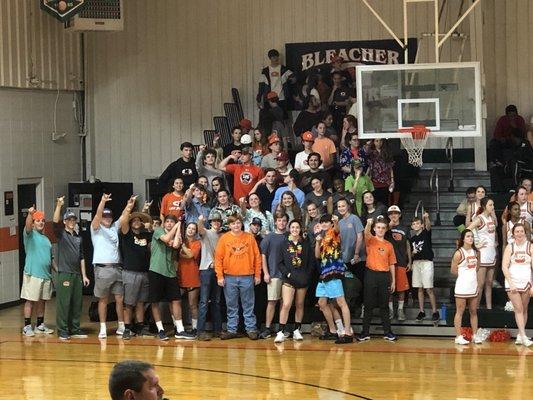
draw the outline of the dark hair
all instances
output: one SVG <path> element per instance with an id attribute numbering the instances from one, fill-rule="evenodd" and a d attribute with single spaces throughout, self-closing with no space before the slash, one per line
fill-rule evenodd
<path id="1" fill-rule="evenodd" d="M 478 215 L 482 214 L 485 210 L 488 202 L 491 201 L 492 201 L 492 199 L 488 197 L 484 197 L 484 198 L 480 200 L 480 206 L 475 214 Z"/>
<path id="2" fill-rule="evenodd" d="M 351 133 L 347 133 L 345 137 L 345 143 L 344 143 L 347 148 L 350 148 L 350 141 L 352 140 L 353 136 L 357 136 L 358 140 L 359 140 L 358 134 L 357 132 L 353 132 Z"/>
<path id="3" fill-rule="evenodd" d="M 192 143 L 188 142 L 184 142 L 180 145 L 180 149 L 181 151 L 185 148 L 189 148 L 193 149 L 194 147 Z"/>
<path id="4" fill-rule="evenodd" d="M 509 105 L 505 108 L 505 113 L 507 114 L 511 112 L 513 112 L 518 113 L 517 108 L 515 105 L 511 104 Z"/>
<path id="5" fill-rule="evenodd" d="M 381 150 L 379 154 L 382 159 L 386 162 L 388 163 L 394 160 L 388 146 L 388 140 L 386 139 L 381 139 L 382 141 L 382 145 Z M 375 151 L 376 151 L 375 140 L 372 142 L 371 149 Z"/>
<path id="6" fill-rule="evenodd" d="M 339 75 L 342 79 L 342 75 L 340 71 L 335 71 L 332 73 L 332 76 L 337 75 Z"/>
<path id="7" fill-rule="evenodd" d="M 123 400 L 124 392 L 129 389 L 138 393 L 141 392 L 143 384 L 148 380 L 143 373 L 154 368 L 151 364 L 142 361 L 134 360 L 124 360 L 114 365 L 114 366 L 109 377 L 108 386 L 110 395 L 113 400 Z"/>
<path id="8" fill-rule="evenodd" d="M 292 178 L 295 184 L 298 185 L 300 181 L 301 176 L 297 169 L 292 169 L 288 174 L 290 178 Z"/>
<path id="9" fill-rule="evenodd" d="M 466 234 L 470 232 L 470 233 L 474 234 L 473 233 L 470 229 L 466 229 L 462 231 L 459 240 L 458 238 L 457 249 L 458 249 L 462 248 L 464 245 L 464 241 Z M 475 243 L 472 243 L 472 247 L 476 252 L 477 250 L 476 246 L 475 248 Z"/>
<path id="10" fill-rule="evenodd" d="M 263 130 L 259 128 L 255 128 L 254 130 L 253 128 L 252 143 L 257 143 L 257 141 L 255 138 L 255 132 L 258 131 L 261 133 L 261 138 L 259 142 L 262 146 L 267 146 L 268 142 L 268 139 L 266 134 L 264 134 Z"/>
<path id="11" fill-rule="evenodd" d="M 466 191 L 466 195 L 471 194 L 475 194 L 476 192 L 476 187 L 471 187 L 473 186 L 469 187 L 468 187 Z"/>
<path id="12" fill-rule="evenodd" d="M 519 191 L 520 190 L 522 189 L 526 191 L 527 194 L 527 189 L 522 185 L 521 185 L 517 187 L 515 193 L 517 194 Z"/>
<path id="13" fill-rule="evenodd" d="M 175 215 L 169 214 L 167 216 L 166 214 L 164 221 L 166 222 L 168 220 L 172 220 L 176 223 L 178 222 L 178 218 Z"/>
<path id="14" fill-rule="evenodd" d="M 486 194 L 486 189 L 483 185 L 479 185 L 475 187 L 477 193 L 477 191 L 480 187 L 481 188 L 485 191 Z"/>
<path id="15" fill-rule="evenodd" d="M 349 114 L 348 114 L 344 117 L 350 124 L 350 125 L 356 128 L 357 128 L 357 120 L 353 115 Z"/>
<path id="16" fill-rule="evenodd" d="M 200 179 L 203 178 L 207 180 L 208 180 L 207 176 L 203 175 L 199 175 L 197 179 L 197 181 L 198 183 Z"/>
<path id="17" fill-rule="evenodd" d="M 518 227 L 522 227 L 524 230 L 525 232 L 525 225 L 521 223 L 517 223 L 513 226 L 512 231 L 512 235 L 514 235 L 515 231 L 516 228 Z"/>
<path id="18" fill-rule="evenodd" d="M 211 182 L 211 188 L 213 188 L 213 182 L 218 181 L 220 185 L 220 190 L 225 189 L 225 183 L 223 178 L 216 176 L 218 177 L 214 177 Z M 215 193 L 214 191 L 213 193 Z M 216 193 L 218 193 L 217 191 Z"/>
<path id="19" fill-rule="evenodd" d="M 307 160 L 308 160 L 313 156 L 317 156 L 319 159 L 319 161 L 322 161 L 320 153 L 316 152 L 312 152 L 308 155 Z"/>
<path id="20" fill-rule="evenodd" d="M 237 126 L 233 126 L 231 130 L 231 134 L 233 134 L 235 130 L 237 130 L 241 131 L 242 134 L 242 127 L 239 125 L 235 125 Z"/>
<path id="21" fill-rule="evenodd" d="M 270 49 L 267 54 L 267 55 L 269 59 L 275 57 L 279 57 L 280 55 L 279 51 L 275 49 Z"/>
<path id="22" fill-rule="evenodd" d="M 332 222 L 332 215 L 328 213 L 321 216 L 319 221 L 320 223 L 327 222 Z"/>
<path id="23" fill-rule="evenodd" d="M 228 197 L 228 204 L 233 204 L 232 196 L 230 195 L 229 190 L 225 188 L 221 188 L 216 194 L 217 200 L 217 204 L 219 204 L 218 201 L 218 196 L 222 193 L 226 193 L 226 194 Z"/>
<path id="24" fill-rule="evenodd" d="M 204 151 L 202 157 L 202 161 L 205 161 L 207 155 L 210 154 L 214 156 L 215 158 L 217 157 L 217 153 L 215 149 L 213 149 L 209 148 Z"/>

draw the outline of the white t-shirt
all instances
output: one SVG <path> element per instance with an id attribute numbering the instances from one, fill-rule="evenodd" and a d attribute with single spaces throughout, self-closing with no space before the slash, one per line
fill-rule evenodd
<path id="1" fill-rule="evenodd" d="M 268 66 L 270 78 L 271 85 L 270 86 L 272 91 L 276 92 L 279 100 L 284 100 L 284 96 L 283 89 L 281 71 L 281 64 L 276 67 Z"/>

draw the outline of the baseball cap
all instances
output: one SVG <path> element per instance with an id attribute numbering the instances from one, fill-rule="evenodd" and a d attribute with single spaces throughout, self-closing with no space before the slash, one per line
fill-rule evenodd
<path id="1" fill-rule="evenodd" d="M 271 91 L 267 93 L 266 97 L 268 100 L 272 100 L 278 98 L 278 94 L 274 91 Z"/>
<path id="2" fill-rule="evenodd" d="M 393 212 L 401 213 L 401 211 L 399 207 L 395 205 L 393 205 L 388 208 L 387 213 L 395 213 Z"/>
<path id="3" fill-rule="evenodd" d="M 281 151 L 283 152 L 278 153 L 275 159 L 281 161 L 289 161 L 289 156 L 287 152 L 285 151 Z"/>
<path id="4" fill-rule="evenodd" d="M 250 224 L 258 225 L 261 229 L 262 227 L 262 222 L 260 218 L 256 217 L 254 217 L 251 222 Z"/>
<path id="5" fill-rule="evenodd" d="M 113 213 L 110 209 L 106 208 L 103 210 L 102 217 L 105 218 L 111 218 L 113 217 Z"/>
<path id="6" fill-rule="evenodd" d="M 45 219 L 45 215 L 44 211 L 38 210 L 34 212 L 32 216 L 33 220 L 41 220 Z"/>
<path id="7" fill-rule="evenodd" d="M 247 145 L 252 143 L 252 139 L 250 135 L 249 134 L 245 134 L 241 136 L 240 143 L 244 145 Z"/>
<path id="8" fill-rule="evenodd" d="M 268 142 L 269 146 L 275 143 L 280 141 L 280 140 L 279 136 L 275 133 L 272 133 L 268 138 Z"/>
<path id="9" fill-rule="evenodd" d="M 314 137 L 312 133 L 313 132 L 307 131 L 301 135 L 301 140 L 304 141 L 310 142 L 314 142 Z"/>
<path id="10" fill-rule="evenodd" d="M 239 125 L 241 127 L 247 129 L 251 129 L 252 125 L 252 122 L 248 119 L 244 118 L 240 120 Z"/>
<path id="11" fill-rule="evenodd" d="M 214 220 L 221 221 L 222 221 L 222 217 L 220 213 L 215 211 L 211 213 L 210 214 L 208 220 L 211 221 L 216 221 Z"/>
<path id="12" fill-rule="evenodd" d="M 63 220 L 67 220 L 73 218 L 77 220 L 78 219 L 76 214 L 72 211 L 71 210 L 67 210 L 64 214 L 63 216 Z"/>

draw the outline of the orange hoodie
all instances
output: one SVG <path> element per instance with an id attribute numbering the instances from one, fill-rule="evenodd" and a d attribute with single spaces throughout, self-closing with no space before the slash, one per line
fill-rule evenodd
<path id="1" fill-rule="evenodd" d="M 256 278 L 260 278 L 261 268 L 261 257 L 257 243 L 252 234 L 245 232 L 235 235 L 231 232 L 227 232 L 220 237 L 215 252 L 215 268 L 217 279 L 223 278 L 225 274 L 237 276 L 251 275 L 255 275 Z"/>

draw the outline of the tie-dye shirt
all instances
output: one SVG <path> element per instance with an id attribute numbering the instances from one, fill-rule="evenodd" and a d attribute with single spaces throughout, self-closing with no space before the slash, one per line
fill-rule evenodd
<path id="1" fill-rule="evenodd" d="M 342 260 L 341 245 L 340 233 L 336 232 L 334 228 L 330 228 L 325 234 L 321 244 L 321 255 L 319 269 L 320 274 L 319 279 L 321 281 L 325 281 L 340 278 L 344 276 L 345 266 Z"/>

